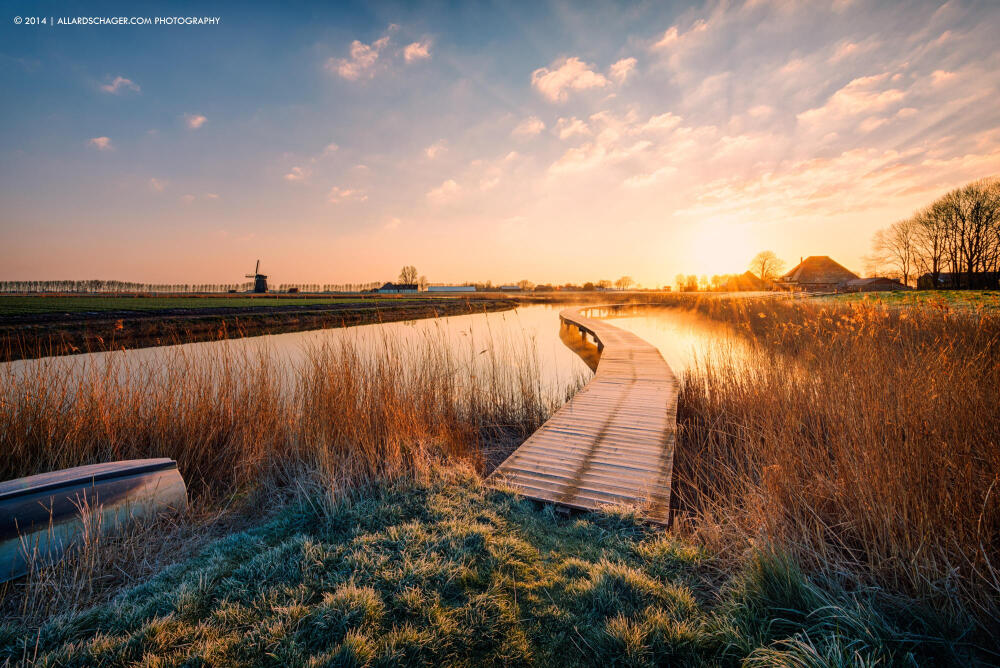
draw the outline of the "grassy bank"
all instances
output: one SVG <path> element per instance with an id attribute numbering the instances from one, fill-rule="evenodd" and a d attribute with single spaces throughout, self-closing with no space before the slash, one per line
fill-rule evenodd
<path id="1" fill-rule="evenodd" d="M 425 483 L 400 482 L 371 488 L 363 495 L 334 504 L 309 493 L 263 526 L 231 536 L 108 603 L 81 614 L 60 616 L 34 632 L 11 625 L 0 627 L 0 657 L 47 665 L 77 664 L 130 665 L 137 663 L 232 665 L 712 665 L 789 666 L 922 664 L 960 662 L 968 649 L 959 643 L 935 639 L 936 630 L 906 611 L 876 612 L 867 593 L 851 594 L 810 581 L 785 557 L 757 552 L 734 571 L 707 552 L 644 526 L 628 513 L 586 515 L 568 519 L 504 491 L 484 489 L 473 474 L 455 468 L 432 471 Z"/>
<path id="2" fill-rule="evenodd" d="M 919 291 L 899 291 L 859 293 L 844 294 L 821 298 L 826 300 L 844 303 L 863 303 L 876 305 L 937 307 L 1000 310 L 1000 291 L 982 290 L 921 290 Z"/>

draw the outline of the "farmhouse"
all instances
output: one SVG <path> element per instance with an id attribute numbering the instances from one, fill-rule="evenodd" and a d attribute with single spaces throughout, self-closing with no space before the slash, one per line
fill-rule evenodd
<path id="1" fill-rule="evenodd" d="M 417 284 L 400 284 L 388 282 L 376 290 L 378 293 L 389 294 L 410 293 L 414 293 L 418 292 L 419 288 Z"/>
<path id="2" fill-rule="evenodd" d="M 856 280 L 858 276 L 827 256 L 809 256 L 803 260 L 795 267 L 780 278 L 776 285 L 780 289 L 799 291 L 834 291 L 847 281 Z"/>

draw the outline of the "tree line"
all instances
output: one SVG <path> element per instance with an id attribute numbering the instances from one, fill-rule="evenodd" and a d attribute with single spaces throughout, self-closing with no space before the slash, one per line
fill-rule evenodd
<path id="1" fill-rule="evenodd" d="M 44 280 L 0 281 L 0 293 L 75 293 L 88 294 L 111 293 L 208 293 L 251 292 L 254 286 L 254 282 L 199 284 L 174 284 L 146 283 L 111 280 L 88 279 L 90 280 Z M 375 289 L 382 284 L 376 282 L 345 284 L 281 284 L 277 291 L 284 292 L 291 290 L 299 292 L 358 292 Z"/>
<path id="2" fill-rule="evenodd" d="M 922 274 L 930 278 L 918 287 L 940 288 L 942 274 L 951 274 L 950 288 L 985 288 L 995 285 L 1000 267 L 1000 179 L 984 178 L 948 192 L 910 217 L 896 222 L 874 234 L 872 242 L 872 254 L 866 257 L 866 270 L 873 276 L 886 267 L 906 285 Z"/>

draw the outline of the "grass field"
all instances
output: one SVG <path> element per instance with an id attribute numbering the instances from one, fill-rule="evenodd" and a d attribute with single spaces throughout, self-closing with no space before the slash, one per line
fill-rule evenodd
<path id="1" fill-rule="evenodd" d="M 332 304 L 371 303 L 375 301 L 400 302 L 396 298 L 375 297 L 363 298 L 289 297 L 268 296 L 198 297 L 86 296 L 0 296 L 0 316 L 46 313 L 69 313 L 115 311 L 153 311 L 171 309 L 232 308 L 323 305 Z"/>
<path id="2" fill-rule="evenodd" d="M 34 632 L 14 624 L 0 625 L 0 662 L 25 659 L 41 665 L 286 665 L 333 666 L 398 665 L 529 665 L 562 666 L 745 665 L 749 666 L 918 665 L 959 663 L 964 647 L 902 608 L 890 615 L 873 611 L 870 591 L 846 593 L 807 580 L 786 557 L 754 552 L 739 570 L 727 573 L 713 555 L 663 532 L 651 530 L 626 513 L 593 513 L 567 519 L 504 491 L 486 489 L 470 471 L 438 470 L 424 483 L 402 482 L 374 487 L 362 497 L 331 503 L 319 495 L 289 506 L 266 525 L 219 540 L 196 557 L 88 612 L 57 617 Z"/>
<path id="3" fill-rule="evenodd" d="M 950 307 L 1000 309 L 1000 291 L 946 290 L 923 290 L 921 291 L 896 291 L 840 294 L 835 296 L 822 297 L 820 299 L 846 303 L 857 303 L 918 306 L 929 305 L 946 305 Z"/>

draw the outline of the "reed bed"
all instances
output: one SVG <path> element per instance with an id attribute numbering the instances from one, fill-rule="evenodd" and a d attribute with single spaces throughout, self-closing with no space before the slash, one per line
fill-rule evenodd
<path id="1" fill-rule="evenodd" d="M 188 553 L 196 546 L 241 523 L 236 507 L 258 519 L 280 506 L 298 488 L 320 486 L 334 497 L 349 495 L 373 482 L 422 477 L 435 463 L 463 463 L 483 471 L 491 449 L 514 447 L 559 405 L 581 379 L 566 379 L 568 386 L 557 389 L 541 381 L 534 342 L 527 338 L 487 336 L 485 342 L 456 344 L 442 328 L 430 328 L 423 335 L 400 340 L 387 333 L 319 339 L 290 360 L 265 345 L 220 344 L 167 349 L 141 363 L 128 353 L 110 353 L 84 363 L 85 358 L 58 358 L 6 365 L 0 373 L 0 480 L 73 466 L 129 458 L 168 457 L 175 459 L 188 486 L 190 507 L 186 513 L 112 535 L 95 531 L 70 558 L 55 566 L 40 564 L 26 580 L 0 587 L 0 609 L 24 620 L 40 621 L 54 610 L 81 609 Z"/>
<path id="2" fill-rule="evenodd" d="M 716 321 L 727 323 L 748 342 L 746 356 L 737 363 L 720 354 L 708 354 L 684 374 L 680 396 L 675 492 L 682 527 L 718 549 L 744 553 L 747 547 L 774 546 L 793 555 L 808 571 L 832 578 L 850 589 L 859 586 L 880 589 L 888 602 L 905 605 L 916 598 L 953 620 L 973 621 L 986 635 L 1000 632 L 1000 315 L 987 311 L 952 310 L 945 306 L 900 309 L 873 305 L 837 306 L 813 300 L 700 300 L 689 307 Z"/>

